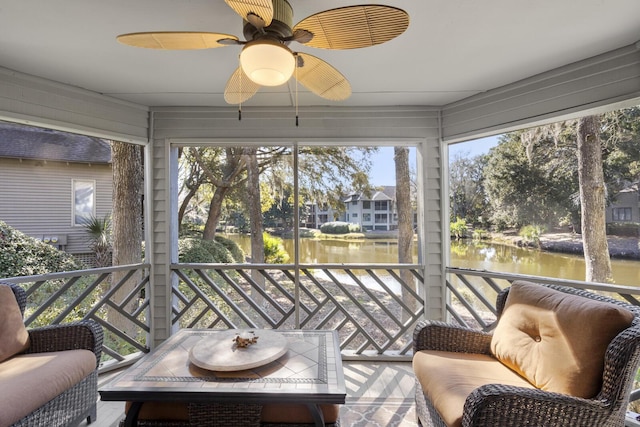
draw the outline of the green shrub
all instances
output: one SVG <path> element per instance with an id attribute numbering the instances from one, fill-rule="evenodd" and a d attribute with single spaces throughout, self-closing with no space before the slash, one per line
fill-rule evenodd
<path id="1" fill-rule="evenodd" d="M 328 222 L 322 225 L 320 229 L 322 233 L 327 234 L 344 234 L 360 232 L 362 227 L 358 224 L 356 224 L 338 221 L 333 222 Z"/>
<path id="2" fill-rule="evenodd" d="M 178 243 L 179 262 L 184 263 L 211 263 L 215 262 L 212 254 L 207 251 L 201 243 L 202 239 L 196 238 L 181 238 Z"/>
<path id="3" fill-rule="evenodd" d="M 533 244 L 540 246 L 540 237 L 545 231 L 544 227 L 540 225 L 535 224 L 533 225 L 528 225 L 521 228 L 519 232 L 519 236 L 523 238 L 526 243 Z"/>
<path id="4" fill-rule="evenodd" d="M 271 264 L 282 264 L 288 262 L 290 258 L 284 247 L 283 240 L 279 238 L 270 235 L 266 233 L 263 233 L 264 247 L 265 262 Z"/>
<path id="5" fill-rule="evenodd" d="M 243 251 L 236 242 L 223 236 L 217 235 L 215 237 L 215 241 L 223 245 L 232 255 L 232 259 L 237 263 L 241 263 L 245 262 L 245 255 Z"/>
<path id="6" fill-rule="evenodd" d="M 614 222 L 607 224 L 607 235 L 613 235 L 627 237 L 640 237 L 640 223 L 634 222 Z"/>
<path id="7" fill-rule="evenodd" d="M 450 232 L 451 236 L 457 239 L 461 239 L 466 236 L 467 230 L 466 220 L 461 218 L 457 218 L 455 222 L 450 223 Z"/>
<path id="8" fill-rule="evenodd" d="M 204 240 L 197 238 L 185 238 L 179 240 L 178 246 L 179 256 L 179 262 L 184 263 L 234 263 L 234 259 L 231 253 L 223 244 L 213 240 Z"/>
<path id="9" fill-rule="evenodd" d="M 315 238 L 321 233 L 320 230 L 315 229 L 301 228 L 299 230 L 299 237 L 302 238 Z"/>
<path id="10" fill-rule="evenodd" d="M 87 268 L 66 252 L 58 250 L 50 245 L 28 236 L 0 221 L 0 277 L 6 278 L 11 277 L 37 275 L 58 272 L 81 270 Z"/>

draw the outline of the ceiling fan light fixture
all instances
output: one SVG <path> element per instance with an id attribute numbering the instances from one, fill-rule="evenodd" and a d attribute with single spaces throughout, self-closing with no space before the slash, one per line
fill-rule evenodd
<path id="1" fill-rule="evenodd" d="M 245 74 L 255 83 L 264 86 L 277 86 L 283 84 L 288 81 L 291 77 L 295 68 L 295 58 L 293 53 L 288 47 L 277 41 L 266 39 L 262 39 L 249 42 L 244 46 L 240 55 L 240 64 Z"/>

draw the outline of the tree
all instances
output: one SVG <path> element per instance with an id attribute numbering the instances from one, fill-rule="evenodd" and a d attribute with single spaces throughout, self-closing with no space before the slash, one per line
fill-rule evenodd
<path id="1" fill-rule="evenodd" d="M 458 155 L 450 162 L 449 171 L 450 222 L 460 217 L 471 223 L 477 223 L 479 218 L 484 217 L 489 218 L 489 212 L 488 205 L 482 178 L 487 156 L 481 155 L 470 158 L 463 155 Z"/>
<path id="2" fill-rule="evenodd" d="M 493 219 L 505 221 L 511 217 L 513 223 L 528 220 L 532 225 L 530 212 L 549 212 L 547 219 L 554 226 L 562 218 L 571 218 L 572 224 L 580 223 L 587 268 L 586 280 L 606 282 L 610 280 L 611 274 L 606 232 L 605 215 L 606 204 L 622 189 L 640 179 L 640 108 L 633 107 L 575 120 L 562 122 L 505 135 L 498 146 L 490 151 L 490 159 L 485 172 L 485 183 L 489 199 L 495 212 Z M 525 167 L 525 158 L 529 168 Z"/>
<path id="3" fill-rule="evenodd" d="M 242 148 L 231 147 L 227 147 L 222 149 L 208 149 L 208 150 L 193 148 L 192 151 L 196 159 L 198 165 L 202 168 L 203 172 L 207 177 L 214 190 L 209 206 L 208 214 L 203 233 L 203 239 L 208 240 L 213 240 L 222 212 L 223 203 L 226 196 L 232 191 L 235 186 L 239 185 L 244 181 L 245 177 L 243 173 L 245 169 L 245 165 L 242 159 Z"/>
<path id="4" fill-rule="evenodd" d="M 260 176 L 257 155 L 257 150 L 254 146 L 253 148 L 245 148 L 245 162 L 247 170 L 247 178 L 246 182 L 247 196 L 251 229 L 251 253 L 252 263 L 259 264 L 263 264 L 265 260 L 264 251 L 264 247 L 262 213 L 262 205 L 260 199 Z M 258 287 L 264 290 L 264 277 L 259 270 L 252 270 L 252 278 Z M 254 299 L 258 304 L 262 304 L 262 299 L 257 289 L 254 294 Z"/>
<path id="5" fill-rule="evenodd" d="M 412 244 L 413 238 L 413 212 L 411 200 L 410 171 L 409 173 L 409 150 L 405 147 L 395 147 L 394 151 L 396 186 L 396 207 L 398 218 L 398 262 L 402 264 L 409 264 L 413 262 Z M 416 301 L 403 287 L 402 292 L 403 302 L 414 312 L 416 308 Z M 415 286 L 415 281 L 410 271 L 406 270 L 401 270 L 400 275 L 404 283 L 410 286 Z M 411 316 L 403 311 L 403 320 L 407 319 Z"/>
<path id="6" fill-rule="evenodd" d="M 328 203 L 335 207 L 348 187 L 363 190 L 369 188 L 367 174 L 370 165 L 368 155 L 377 149 L 369 147 L 338 147 L 313 146 L 299 148 L 299 178 L 300 200 L 310 200 L 321 203 Z M 242 147 L 192 147 L 184 151 L 188 155 L 185 159 L 194 158 L 193 162 L 185 161 L 184 166 L 201 168 L 205 180 L 192 180 L 199 189 L 206 187 L 212 188 L 203 237 L 210 240 L 215 235 L 215 231 L 223 216 L 226 201 L 231 197 L 238 202 L 245 203 L 244 184 L 247 176 Z M 261 181 L 267 183 L 272 193 L 261 198 L 271 200 L 277 203 L 283 198 L 286 192 L 293 193 L 292 167 L 292 153 L 290 147 L 257 147 L 256 154 Z M 196 176 L 185 171 L 184 176 Z"/>
<path id="7" fill-rule="evenodd" d="M 113 178 L 112 242 L 113 251 L 112 262 L 114 266 L 140 263 L 142 254 L 142 190 L 143 180 L 141 154 L 140 147 L 133 144 L 113 141 L 112 146 Z M 119 313 L 112 309 L 109 314 L 109 321 L 130 336 L 135 334 L 136 326 Z M 135 274 L 125 282 L 121 288 L 114 295 L 115 300 L 120 303 L 130 294 L 140 279 L 140 274 Z M 127 272 L 112 272 L 112 284 L 116 284 L 124 278 Z M 138 305 L 135 298 L 123 307 L 127 313 L 132 313 Z"/>
<path id="8" fill-rule="evenodd" d="M 577 125 L 577 145 L 578 171 L 580 187 L 580 193 L 583 243 L 586 272 L 586 281 L 611 282 L 612 276 L 606 232 L 605 209 L 606 204 L 604 179 L 600 136 L 599 121 L 596 116 L 588 116 L 580 119 Z"/>
<path id="9" fill-rule="evenodd" d="M 182 229 L 184 218 L 188 211 L 189 207 L 193 205 L 192 202 L 200 190 L 206 179 L 202 169 L 189 153 L 189 150 L 180 150 L 180 156 L 182 159 L 182 165 L 181 170 L 182 176 L 180 180 L 182 187 L 180 190 L 181 200 L 178 212 L 178 224 L 181 230 Z M 192 207 L 197 210 L 199 203 Z"/>
<path id="10" fill-rule="evenodd" d="M 536 163 L 529 160 L 525 148 L 521 142 L 519 134 L 506 136 L 496 147 L 491 149 L 484 172 L 484 186 L 489 203 L 491 207 L 490 220 L 499 229 L 509 227 L 520 227 L 524 225 L 535 223 L 549 224 L 558 218 L 558 210 L 565 214 L 566 210 L 557 208 L 557 198 L 549 196 L 558 183 L 554 180 L 553 175 L 548 173 Z"/>

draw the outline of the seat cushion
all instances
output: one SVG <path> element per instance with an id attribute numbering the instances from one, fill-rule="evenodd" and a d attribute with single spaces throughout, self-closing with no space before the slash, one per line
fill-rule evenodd
<path id="1" fill-rule="evenodd" d="M 616 305 L 558 291 L 537 284 L 525 282 L 514 282 L 511 287 L 502 314 L 492 337 L 491 350 L 496 358 L 541 389 L 586 398 L 593 398 L 600 391 L 604 366 L 604 356 L 609 343 L 619 333 L 631 325 L 634 316 L 630 311 Z"/>
<path id="2" fill-rule="evenodd" d="M 262 423 L 275 423 L 279 424 L 296 423 L 305 423 L 312 424 L 314 421 L 309 411 L 305 405 L 297 404 L 284 404 L 267 404 L 262 407 L 261 420 Z M 187 403 L 167 402 L 144 402 L 140 410 L 139 417 L 140 420 L 162 420 L 185 421 L 189 419 Z M 335 423 L 338 418 L 340 405 L 329 404 L 319 405 L 326 423 Z M 128 401 L 125 407 L 125 411 L 129 410 L 131 405 Z"/>
<path id="3" fill-rule="evenodd" d="M 24 417 L 60 394 L 77 384 L 90 374 L 96 367 L 96 357 L 93 352 L 86 350 L 71 350 L 65 351 L 19 355 L 0 363 L 0 426 L 10 425 Z"/>
<path id="4" fill-rule="evenodd" d="M 11 288 L 6 285 L 0 285 L 0 362 L 1 362 L 17 354 L 25 351 L 29 345 L 29 338 L 28 333 L 24 325 L 21 311 L 14 294 Z"/>
<path id="5" fill-rule="evenodd" d="M 413 358 L 413 370 L 425 394 L 438 412 L 443 421 L 450 427 L 461 427 L 465 400 L 472 391 L 483 385 L 497 383 L 507 385 L 534 388 L 530 383 L 490 355 L 437 351 L 423 350 L 416 353 Z"/>

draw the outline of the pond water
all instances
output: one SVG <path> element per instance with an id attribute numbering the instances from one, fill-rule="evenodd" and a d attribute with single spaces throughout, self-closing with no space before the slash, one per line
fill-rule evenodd
<path id="1" fill-rule="evenodd" d="M 584 281 L 585 267 L 583 256 L 539 251 L 534 249 L 527 249 L 498 244 L 475 243 L 470 241 L 451 242 L 450 266 L 482 270 Z M 397 263 L 397 244 L 392 241 L 367 240 L 355 241 L 300 239 L 300 262 L 304 264 L 337 264 L 341 263 L 366 264 L 370 263 L 389 264 Z M 640 261 L 611 259 L 614 282 L 620 285 L 640 286 Z M 246 253 L 250 254 L 250 241 L 248 236 L 240 235 L 228 235 L 228 237 L 237 242 Z M 293 239 L 284 239 L 284 245 L 293 262 Z M 417 260 L 417 252 L 413 258 Z"/>
<path id="2" fill-rule="evenodd" d="M 503 272 L 565 279 L 585 281 L 585 262 L 582 255 L 575 255 L 541 251 L 534 249 L 528 249 L 498 244 L 489 244 L 469 242 L 451 242 L 450 266 L 454 267 L 480 269 Z M 611 259 L 613 278 L 615 283 L 621 285 L 640 286 L 640 261 L 630 260 Z"/>

